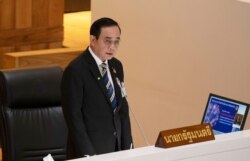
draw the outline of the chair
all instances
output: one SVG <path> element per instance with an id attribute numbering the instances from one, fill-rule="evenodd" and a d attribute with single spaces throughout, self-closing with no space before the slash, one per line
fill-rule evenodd
<path id="1" fill-rule="evenodd" d="M 48 67 L 29 68 L 6 70 L 0 71 L 0 126 L 1 140 L 3 155 L 3 161 L 42 161 L 44 157 L 50 153 L 55 160 L 66 160 L 67 129 L 62 110 L 60 92 L 60 83 L 62 75 L 62 69 L 57 66 L 52 66 Z"/>

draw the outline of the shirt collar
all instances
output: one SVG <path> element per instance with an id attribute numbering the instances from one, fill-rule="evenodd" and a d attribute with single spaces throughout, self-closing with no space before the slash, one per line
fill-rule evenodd
<path id="1" fill-rule="evenodd" d="M 89 45 L 88 49 L 91 54 L 99 67 L 102 63 L 106 63 L 108 66 L 108 62 L 106 59 L 104 62 L 97 56 L 96 55 L 93 51 Z"/>

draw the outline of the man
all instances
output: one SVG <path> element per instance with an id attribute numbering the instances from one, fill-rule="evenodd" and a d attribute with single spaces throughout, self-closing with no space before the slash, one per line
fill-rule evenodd
<path id="1" fill-rule="evenodd" d="M 65 117 L 68 127 L 68 135 L 67 158 L 70 159 L 122 150 L 129 149 L 132 147 L 132 140 L 128 106 L 126 98 L 126 94 L 123 83 L 124 79 L 123 68 L 121 62 L 114 57 L 118 48 L 120 40 L 121 30 L 117 22 L 109 18 L 101 18 L 93 23 L 90 29 L 90 45 L 82 54 L 70 63 L 64 72 L 61 86 L 62 94 L 62 104 Z"/>

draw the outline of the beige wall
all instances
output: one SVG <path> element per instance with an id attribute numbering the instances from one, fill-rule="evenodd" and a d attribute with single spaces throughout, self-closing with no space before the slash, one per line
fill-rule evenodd
<path id="1" fill-rule="evenodd" d="M 118 57 L 124 63 L 126 84 L 130 105 L 133 109 L 145 133 L 149 140 L 150 144 L 154 144 L 160 130 L 192 125 L 200 123 L 208 96 L 210 92 L 250 103 L 250 4 L 239 2 L 235 0 L 92 0 L 92 20 L 105 16 L 111 17 L 117 20 L 120 24 L 122 28 L 122 42 L 119 51 Z M 131 116 L 133 130 L 133 134 L 136 147 L 145 145 L 139 131 L 136 126 L 135 119 Z M 250 115 L 246 124 L 247 128 L 250 128 Z"/>

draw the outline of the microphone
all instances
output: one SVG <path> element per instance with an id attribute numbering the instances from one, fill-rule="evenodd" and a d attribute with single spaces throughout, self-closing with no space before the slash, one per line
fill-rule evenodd
<path id="1" fill-rule="evenodd" d="M 127 96 L 127 94 L 125 88 L 124 82 L 122 82 L 119 80 L 120 79 L 116 77 L 117 84 L 119 85 L 121 90 L 122 96 L 123 98 L 124 96 L 127 101 L 128 105 L 128 106 L 131 112 L 133 117 L 134 117 L 136 124 L 139 130 L 139 131 L 143 137 L 144 141 L 144 143 L 148 146 L 150 146 L 149 142 L 143 130 L 142 129 L 140 124 L 133 110 L 134 109 L 130 107 L 129 102 Z M 130 148 L 131 150 L 133 146 L 131 142 L 131 144 Z"/>
<path id="2" fill-rule="evenodd" d="M 131 108 L 130 104 L 129 106 L 129 102 L 128 105 L 129 108 L 135 120 L 137 126 L 142 136 L 143 136 L 144 142 L 147 146 L 150 146 L 149 142 L 142 128 L 141 127 L 141 126 L 133 110 L 133 108 Z M 125 98 L 126 98 L 127 102 L 128 102 L 127 95 Z"/>

